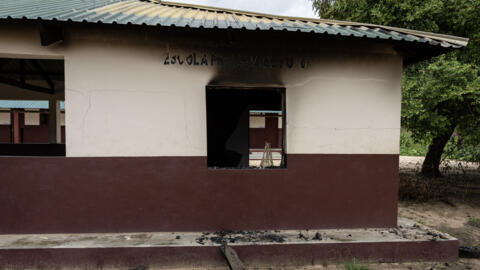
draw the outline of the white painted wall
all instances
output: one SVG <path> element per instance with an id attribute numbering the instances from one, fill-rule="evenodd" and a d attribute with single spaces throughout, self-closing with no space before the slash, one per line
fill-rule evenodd
<path id="1" fill-rule="evenodd" d="M 133 37 L 129 34 L 82 30 L 70 34 L 68 41 L 61 45 L 46 48 L 40 46 L 37 33 L 27 27 L 15 30 L 0 25 L 0 55 L 23 55 L 65 58 L 66 78 L 65 88 L 67 156 L 203 156 L 207 155 L 206 140 L 206 112 L 205 87 L 212 80 L 239 83 L 235 80 L 255 82 L 259 85 L 282 85 L 286 88 L 287 154 L 313 153 L 344 154 L 399 154 L 402 56 L 387 47 L 379 46 L 333 53 L 325 49 L 308 53 L 309 63 L 307 68 L 264 70 L 224 70 L 220 72 L 214 67 L 163 65 L 166 53 L 187 55 L 191 52 L 204 53 L 214 51 L 212 43 L 208 44 L 169 41 L 160 35 L 154 38 L 145 36 Z"/>
<path id="2" fill-rule="evenodd" d="M 27 125 L 32 126 L 36 126 L 40 125 L 40 113 L 38 112 L 25 112 L 24 117 L 24 124 Z"/>
<path id="3" fill-rule="evenodd" d="M 263 116 L 250 116 L 250 120 L 249 124 L 250 128 L 265 128 L 265 117 Z"/>
<path id="4" fill-rule="evenodd" d="M 10 125 L 11 119 L 10 112 L 0 112 L 0 125 Z"/>
<path id="5" fill-rule="evenodd" d="M 65 126 L 66 117 L 65 116 L 65 112 L 61 112 L 60 117 L 60 124 L 61 126 Z"/>
<path id="6" fill-rule="evenodd" d="M 206 156 L 206 122 L 205 87 L 213 74 L 213 70 L 207 70 L 183 69 L 163 66 L 164 49 L 153 46 L 148 48 L 138 48 L 134 46 L 110 44 L 100 46 L 86 43 L 71 46 L 66 59 L 66 130 L 67 154 L 71 156 Z"/>
<path id="7" fill-rule="evenodd" d="M 401 78 L 402 66 L 401 57 L 394 55 L 359 55 L 357 56 L 319 56 L 311 72 L 286 75 L 287 99 L 287 123 L 286 130 L 288 153 L 295 153 L 367 154 L 399 154 L 399 146 L 401 107 Z"/>

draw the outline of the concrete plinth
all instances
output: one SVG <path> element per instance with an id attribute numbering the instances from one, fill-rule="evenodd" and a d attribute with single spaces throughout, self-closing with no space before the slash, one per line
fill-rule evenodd
<path id="1" fill-rule="evenodd" d="M 344 261 L 355 258 L 360 261 L 369 262 L 438 261 L 449 261 L 456 260 L 458 256 L 458 242 L 455 238 L 407 220 L 399 220 L 399 227 L 395 229 L 314 230 L 288 231 L 228 231 L 196 233 L 130 233 L 84 234 L 14 235 L 0 235 L 0 265 L 12 268 L 52 268 L 56 269 L 86 267 L 90 269 L 115 267 L 120 268 L 132 268 L 141 266 L 156 268 L 206 268 L 227 266 L 219 247 L 222 242 L 226 242 L 236 250 L 239 256 L 248 267 L 283 266 L 303 266 Z"/>

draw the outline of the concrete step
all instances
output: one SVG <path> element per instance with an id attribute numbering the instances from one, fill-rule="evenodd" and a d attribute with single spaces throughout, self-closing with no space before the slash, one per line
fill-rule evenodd
<path id="1" fill-rule="evenodd" d="M 219 248 L 223 242 L 234 248 L 241 260 L 249 267 L 292 266 L 304 266 L 345 261 L 355 259 L 366 262 L 441 261 L 450 261 L 458 259 L 458 243 L 457 239 L 406 219 L 400 219 L 397 228 L 377 229 L 306 230 L 274 231 L 240 231 L 194 232 L 113 233 L 89 234 L 0 235 L 0 265 L 6 268 L 19 268 L 68 269 L 75 268 L 104 269 L 110 267 L 118 269 L 129 269 L 141 267 L 153 268 L 207 268 L 226 267 L 227 264 Z"/>

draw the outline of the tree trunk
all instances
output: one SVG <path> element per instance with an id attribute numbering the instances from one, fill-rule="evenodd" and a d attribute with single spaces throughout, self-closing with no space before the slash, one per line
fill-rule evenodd
<path id="1" fill-rule="evenodd" d="M 444 148 L 448 141 L 451 137 L 456 127 L 456 123 L 452 123 L 444 133 L 438 136 L 433 139 L 430 145 L 427 153 L 422 167 L 421 174 L 425 176 L 430 178 L 435 177 L 440 177 L 441 175 L 439 168 Z"/>

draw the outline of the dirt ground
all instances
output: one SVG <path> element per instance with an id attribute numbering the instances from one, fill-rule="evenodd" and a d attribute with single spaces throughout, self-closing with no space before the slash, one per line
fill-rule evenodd
<path id="1" fill-rule="evenodd" d="M 480 164 L 447 160 L 441 166 L 443 177 L 435 180 L 431 188 L 419 189 L 428 192 L 430 196 L 422 197 L 418 201 L 415 197 L 399 201 L 399 217 L 404 217 L 451 235 L 459 239 L 460 246 L 475 246 L 480 248 L 480 228 L 469 224 L 472 219 L 480 219 Z M 429 263 L 381 264 L 367 265 L 372 269 L 463 269 L 471 269 L 480 270 L 480 259 L 462 259 L 453 263 Z M 400 157 L 400 189 L 407 187 L 413 181 L 431 181 L 417 176 L 423 161 L 423 157 Z M 345 269 L 341 265 L 339 269 Z M 413 185 L 412 189 L 417 187 Z"/>
<path id="2" fill-rule="evenodd" d="M 455 237 L 459 240 L 460 246 L 467 246 L 480 248 L 480 227 L 476 227 L 469 224 L 469 221 L 474 218 L 480 218 L 480 197 L 475 200 L 464 200 L 460 198 L 451 197 L 445 200 L 437 200 L 425 202 L 400 201 L 399 206 L 399 216 L 411 219 L 417 222 L 438 230 L 449 234 Z M 445 264 L 439 263 L 419 263 L 413 264 L 372 266 L 371 269 L 471 269 L 480 270 L 480 259 L 460 259 L 458 262 Z"/>

